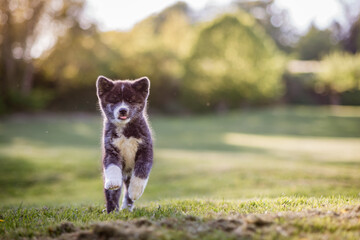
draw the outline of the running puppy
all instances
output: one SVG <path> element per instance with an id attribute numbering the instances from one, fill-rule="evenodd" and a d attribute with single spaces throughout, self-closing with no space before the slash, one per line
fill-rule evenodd
<path id="1" fill-rule="evenodd" d="M 153 146 L 151 132 L 147 120 L 146 108 L 150 85 L 149 79 L 145 77 L 133 81 L 125 80 L 119 80 L 113 81 L 103 76 L 99 76 L 96 83 L 97 89 L 97 94 L 104 120 L 103 141 L 103 156 L 102 160 L 103 164 L 104 190 L 106 201 L 107 212 L 109 213 L 114 210 L 119 211 L 119 200 L 123 183 L 125 184 L 124 194 L 121 209 L 127 209 L 132 211 L 134 207 L 134 201 L 140 198 L 144 191 L 148 180 L 153 161 Z"/>

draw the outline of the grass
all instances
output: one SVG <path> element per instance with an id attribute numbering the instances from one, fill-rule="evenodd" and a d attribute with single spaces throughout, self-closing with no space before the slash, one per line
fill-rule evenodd
<path id="1" fill-rule="evenodd" d="M 107 214 L 103 211 L 101 206 L 88 205 L 76 206 L 65 206 L 34 208 L 28 208 L 20 206 L 16 208 L 4 208 L 1 217 L 5 219 L 0 230 L 0 234 L 5 238 L 41 238 L 45 236 L 58 237 L 65 239 L 107 239 L 111 237 L 117 237 L 124 236 L 128 239 L 230 239 L 250 237 L 256 239 L 286 239 L 306 236 L 312 239 L 328 236 L 334 239 L 358 239 L 360 235 L 360 208 L 349 207 L 349 205 L 359 204 L 357 200 L 340 197 L 317 198 L 297 197 L 282 197 L 278 198 L 266 198 L 255 200 L 234 201 L 220 200 L 201 200 L 197 199 L 181 200 L 164 200 L 150 203 L 137 209 L 133 212 L 124 211 Z"/>
<path id="2" fill-rule="evenodd" d="M 195 226 L 209 231 L 195 231 L 194 238 L 206 238 L 211 239 L 244 237 L 277 239 L 281 237 L 299 239 L 303 237 L 320 238 L 325 234 L 331 239 L 355 239 L 360 237 L 359 214 L 355 206 L 360 205 L 360 107 L 300 107 L 251 110 L 218 115 L 174 117 L 156 116 L 150 118 L 156 135 L 155 162 L 147 189 L 137 205 L 135 213 L 122 212 L 108 215 L 103 213 L 103 204 L 100 155 L 101 120 L 99 116 L 87 115 L 56 115 L 14 116 L 0 121 L 0 220 L 0 238 L 16 238 L 38 236 L 62 237 L 62 233 L 75 237 L 80 234 L 96 235 L 102 228 L 114 228 L 113 237 L 121 234 L 120 228 L 125 226 L 128 236 L 137 237 L 131 226 L 138 226 L 139 216 L 152 221 L 143 229 L 148 236 L 155 238 L 186 238 Z M 262 228 L 247 219 L 255 216 L 266 219 L 271 223 Z M 130 227 L 124 222 L 113 222 L 101 227 L 99 221 L 130 220 Z M 242 222 L 235 228 L 229 227 L 235 220 Z M 173 227 L 167 227 L 162 221 L 175 222 Z M 187 228 L 189 215 L 196 217 Z M 75 225 L 61 225 L 65 220 Z"/>

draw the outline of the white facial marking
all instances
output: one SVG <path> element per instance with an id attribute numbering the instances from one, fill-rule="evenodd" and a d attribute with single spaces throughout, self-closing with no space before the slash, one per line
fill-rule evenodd
<path id="1" fill-rule="evenodd" d="M 104 175 L 105 179 L 104 188 L 107 189 L 111 190 L 115 190 L 120 188 L 122 184 L 122 176 L 121 169 L 117 166 L 114 164 L 110 164 L 104 171 Z"/>
<path id="2" fill-rule="evenodd" d="M 118 119 L 119 111 L 121 108 L 125 108 L 128 112 L 129 110 L 129 106 L 125 103 L 124 102 L 123 100 L 119 106 L 115 108 L 113 113 L 114 115 L 114 119 Z"/>
<path id="3" fill-rule="evenodd" d="M 119 132 L 122 132 L 122 128 L 124 128 L 126 124 L 130 121 L 130 118 L 128 118 L 125 120 L 118 119 L 119 112 L 120 108 L 126 108 L 128 112 L 129 110 L 129 108 L 127 104 L 122 101 L 123 102 L 119 105 L 121 106 L 116 107 L 113 112 L 114 120 L 112 120 L 112 123 L 116 125 L 121 131 Z"/>
<path id="4" fill-rule="evenodd" d="M 134 169 L 135 162 L 135 158 L 138 147 L 138 145 L 142 143 L 142 140 L 133 137 L 127 138 L 125 136 L 121 135 L 121 137 L 113 139 L 112 143 L 113 145 L 114 146 L 120 150 L 120 153 L 123 158 L 125 162 L 125 169 Z"/>
<path id="5" fill-rule="evenodd" d="M 139 199 L 143 193 L 148 181 L 148 178 L 144 179 L 137 177 L 133 174 L 130 180 L 129 190 L 128 188 L 128 190 L 130 199 L 131 199 L 134 201 Z"/>

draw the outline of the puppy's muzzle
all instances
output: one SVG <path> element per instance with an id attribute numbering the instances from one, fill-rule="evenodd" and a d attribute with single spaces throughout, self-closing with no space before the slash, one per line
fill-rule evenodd
<path id="1" fill-rule="evenodd" d="M 126 108 L 120 108 L 118 114 L 118 119 L 122 120 L 126 120 L 127 119 L 129 114 L 129 110 Z"/>

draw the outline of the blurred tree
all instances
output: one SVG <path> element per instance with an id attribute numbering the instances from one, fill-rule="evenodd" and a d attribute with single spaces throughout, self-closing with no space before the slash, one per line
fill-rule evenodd
<path id="1" fill-rule="evenodd" d="M 35 70 L 34 65 L 34 58 L 39 56 L 44 47 L 44 40 L 55 42 L 57 35 L 63 33 L 68 29 L 81 22 L 81 12 L 83 8 L 83 0 L 0 0 L 0 61 L 0 71 L 1 77 L 0 82 L 1 94 L 0 101 L 6 106 L 10 106 L 13 102 L 14 98 L 29 96 L 33 87 L 33 83 Z"/>
<path id="2" fill-rule="evenodd" d="M 136 24 L 132 30 L 128 32 L 110 32 L 102 34 L 104 42 L 115 50 L 121 52 L 127 56 L 134 55 L 139 53 L 152 51 L 155 49 L 160 48 L 164 50 L 172 52 L 180 58 L 185 58 L 188 54 L 193 43 L 194 33 L 192 30 L 191 19 L 190 20 L 191 11 L 185 3 L 180 2 L 165 9 L 157 15 L 153 15 Z M 123 46 L 127 44 L 127 48 Z"/>
<path id="3" fill-rule="evenodd" d="M 196 35 L 196 31 L 191 22 L 191 11 L 186 4 L 180 2 L 164 10 L 158 14 L 151 16 L 136 24 L 130 32 L 110 32 L 102 34 L 102 40 L 111 48 L 123 56 L 123 61 L 119 61 L 111 63 L 111 70 L 116 73 L 117 77 L 121 79 L 126 78 L 136 78 L 145 75 L 149 77 L 151 81 L 151 89 L 153 93 L 149 98 L 152 107 L 167 111 L 175 111 L 179 110 L 178 101 L 179 90 L 184 73 L 184 60 L 188 57 Z"/>
<path id="4" fill-rule="evenodd" d="M 353 55 L 346 53 L 334 53 L 323 58 L 321 63 L 321 67 L 320 71 L 316 75 L 318 81 L 316 82 L 315 90 L 320 93 L 326 93 L 330 95 L 330 104 L 340 104 L 340 96 L 339 94 L 349 90 L 360 90 L 360 54 Z"/>
<path id="5" fill-rule="evenodd" d="M 335 22 L 334 25 L 336 25 L 336 30 L 338 40 L 340 40 L 343 46 L 344 50 L 353 53 L 357 53 L 360 49 L 360 2 L 356 0 L 338 0 L 338 1 L 342 8 L 343 12 L 343 19 L 346 21 L 339 22 Z"/>
<path id="6" fill-rule="evenodd" d="M 265 30 L 268 35 L 274 40 L 278 47 L 280 49 L 288 53 L 292 51 L 294 45 L 298 38 L 293 26 L 291 24 L 289 15 L 287 11 L 283 9 L 279 9 L 275 4 L 275 0 L 258 0 L 252 1 L 242 0 L 238 0 L 234 2 L 240 9 L 247 12 L 253 16 L 256 20 Z"/>
<path id="7" fill-rule="evenodd" d="M 53 86 L 54 93 L 53 98 L 49 105 L 50 109 L 61 110 L 84 110 L 95 111 L 97 100 L 95 92 L 95 83 L 97 76 L 101 74 L 106 75 L 111 78 L 117 78 L 117 68 L 124 59 L 120 53 L 112 49 L 102 41 L 102 37 L 95 27 L 91 27 L 85 31 L 79 26 L 75 26 L 68 30 L 66 34 L 60 37 L 54 47 L 44 53 L 42 57 L 36 61 L 47 84 Z"/>
<path id="8" fill-rule="evenodd" d="M 178 3 L 155 15 L 151 16 L 136 24 L 130 32 L 119 32 L 115 31 L 100 33 L 94 28 L 89 28 L 86 32 L 77 26 L 71 28 L 57 43 L 54 48 L 48 51 L 37 63 L 41 67 L 46 79 L 55 83 L 59 98 L 75 91 L 80 92 L 80 87 L 84 90 L 80 93 L 90 99 L 94 94 L 94 83 L 97 75 L 102 74 L 115 79 L 134 79 L 145 75 L 150 78 L 152 94 L 150 96 L 151 107 L 168 111 L 177 111 L 179 107 L 177 102 L 179 87 L 184 72 L 183 61 L 189 55 L 195 34 L 189 18 L 190 10 L 186 4 Z"/>
<path id="9" fill-rule="evenodd" d="M 59 39 L 54 47 L 45 53 L 43 57 L 36 62 L 42 69 L 42 71 L 48 81 L 52 81 L 58 90 L 62 91 L 71 88 L 93 85 L 97 77 L 101 73 L 105 73 L 110 77 L 116 77 L 116 72 L 112 71 L 112 65 L 116 65 L 123 60 L 122 56 L 119 53 L 114 51 L 102 42 L 100 35 L 94 27 L 84 31 L 78 26 L 74 26 L 63 36 L 59 38 Z"/>
<path id="10" fill-rule="evenodd" d="M 305 60 L 319 60 L 323 56 L 330 53 L 331 51 L 336 49 L 335 39 L 334 39 L 332 31 L 328 29 L 324 30 L 318 29 L 313 23 L 305 35 L 300 38 L 295 48 L 298 55 L 300 59 Z"/>
<path id="11" fill-rule="evenodd" d="M 263 103 L 275 99 L 281 95 L 282 90 L 281 76 L 284 68 L 284 60 L 277 50 L 276 46 L 271 39 L 257 25 L 251 16 L 243 12 L 241 12 L 236 15 L 225 15 L 216 19 L 207 26 L 201 31 L 192 53 L 186 64 L 186 71 L 183 84 L 184 98 L 183 100 L 188 107 L 198 109 L 204 109 L 209 106 L 218 108 L 229 107 L 237 107 L 245 103 Z"/>
<path id="12" fill-rule="evenodd" d="M 352 53 L 356 53 L 360 51 L 360 14 L 358 18 L 353 24 L 352 24 L 349 31 L 347 35 L 343 40 L 344 48 L 345 50 Z"/>

